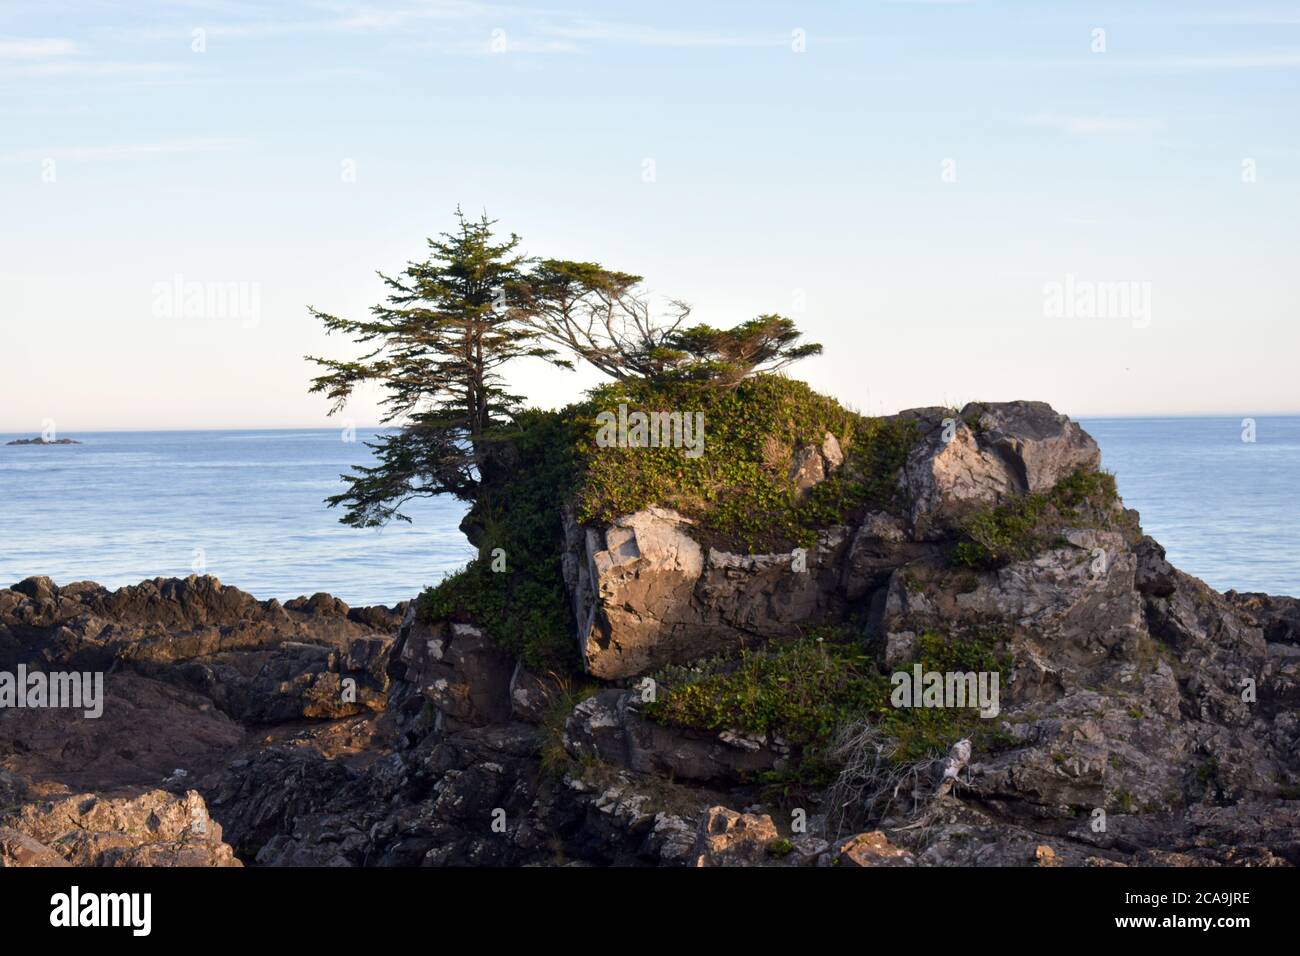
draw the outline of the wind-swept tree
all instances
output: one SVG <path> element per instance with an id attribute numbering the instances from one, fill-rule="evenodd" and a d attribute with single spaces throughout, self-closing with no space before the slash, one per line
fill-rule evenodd
<path id="1" fill-rule="evenodd" d="M 681 301 L 670 300 L 665 317 L 654 316 L 647 298 L 640 291 L 641 276 L 609 270 L 595 263 L 542 258 L 509 292 L 514 310 L 521 323 L 548 342 L 560 346 L 613 378 L 658 377 L 677 356 L 665 343 L 690 315 L 691 308 Z"/>
<path id="2" fill-rule="evenodd" d="M 731 387 L 752 374 L 778 371 L 800 359 L 821 353 L 820 344 L 798 342 L 801 335 L 791 320 L 775 314 L 763 315 L 726 330 L 705 325 L 683 327 L 692 310 L 680 300 L 669 300 L 664 315 L 656 316 L 640 287 L 641 276 L 608 270 L 596 263 L 548 259 L 538 261 L 523 280 L 510 286 L 512 306 L 521 323 L 548 342 L 568 350 L 613 378 L 692 379 Z"/>
<path id="3" fill-rule="evenodd" d="M 554 351 L 538 342 L 538 333 L 521 325 L 516 314 L 505 307 L 505 290 L 517 286 L 522 278 L 518 235 L 495 244 L 490 219 L 469 220 L 457 209 L 458 228 L 428 241 L 429 255 L 424 262 L 411 262 L 397 278 L 378 273 L 390 290 L 385 304 L 373 306 L 368 320 L 352 320 L 310 309 L 330 333 L 342 333 L 367 350 L 351 362 L 311 356 L 307 357 L 327 371 L 313 380 L 311 391 L 325 394 L 332 400 L 331 415 L 341 410 L 358 387 L 375 383 L 382 389 L 383 424 L 401 426 L 401 430 L 366 443 L 379 460 L 372 466 L 358 465 L 354 474 L 342 475 L 346 490 L 325 500 L 331 507 L 346 506 L 343 523 L 359 527 L 379 526 L 393 519 L 411 520 L 399 509 L 412 498 L 448 493 L 465 500 L 474 500 L 485 470 L 491 468 L 493 432 L 508 421 L 523 399 L 508 392 L 500 369 L 514 359 L 527 356 L 557 361 Z"/>
<path id="4" fill-rule="evenodd" d="M 731 387 L 753 374 L 780 371 L 797 360 L 821 354 L 822 346 L 816 343 L 798 343 L 801 335 L 791 319 L 775 314 L 766 314 L 727 329 L 717 329 L 707 325 L 698 325 L 672 333 L 667 337 L 666 346 L 681 356 L 674 362 L 672 373 L 677 377 L 711 382 Z"/>

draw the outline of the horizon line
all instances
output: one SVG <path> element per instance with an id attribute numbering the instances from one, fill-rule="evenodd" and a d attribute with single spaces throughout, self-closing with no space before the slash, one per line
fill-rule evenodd
<path id="1" fill-rule="evenodd" d="M 262 431 L 337 431 L 348 426 L 358 431 L 376 431 L 400 430 L 403 426 L 375 424 L 351 424 L 347 426 L 312 425 L 220 425 L 143 427 L 139 426 L 103 427 L 76 429 L 58 428 L 56 435 L 65 437 L 74 434 L 158 433 Z M 1294 410 L 1252 412 L 1230 411 L 1172 413 L 1135 413 L 1071 414 L 1066 416 L 1073 420 L 1116 420 L 1226 418 L 1267 418 L 1300 417 L 1300 409 Z M 0 436 L 40 436 L 41 429 L 13 430 L 0 429 Z M 890 417 L 887 415 L 865 415 L 866 418 Z"/>

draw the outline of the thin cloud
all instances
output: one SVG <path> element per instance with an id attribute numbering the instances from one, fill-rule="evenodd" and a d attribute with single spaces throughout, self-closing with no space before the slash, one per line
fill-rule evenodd
<path id="1" fill-rule="evenodd" d="M 589 45 L 599 44 L 675 48 L 707 48 L 779 46 L 789 42 L 788 36 L 663 29 L 641 25 L 572 17 L 560 12 L 453 0 L 416 6 L 360 6 L 349 4 L 331 9 L 332 15 L 318 19 L 249 20 L 241 22 L 197 22 L 192 26 L 155 27 L 118 32 L 119 36 L 142 41 L 176 40 L 190 35 L 193 29 L 202 28 L 209 39 L 258 39 L 303 34 L 386 34 L 409 28 L 418 23 L 427 23 L 436 30 L 431 45 L 441 52 L 463 54 L 490 53 L 492 30 L 502 30 L 509 51 L 532 53 L 577 53 Z M 483 36 L 454 33 L 441 27 L 467 23 L 481 23 Z"/>
<path id="2" fill-rule="evenodd" d="M 370 4 L 342 4 L 329 7 L 327 16 L 316 19 L 266 19 L 219 22 L 205 21 L 201 18 L 186 26 L 121 30 L 115 33 L 126 38 L 145 41 L 170 40 L 190 36 L 192 30 L 202 28 L 209 38 L 261 38 L 305 34 L 379 34 L 406 28 L 418 22 L 451 22 L 500 19 L 522 11 L 464 0 L 441 0 L 415 5 L 386 6 Z"/>
<path id="3" fill-rule="evenodd" d="M 74 162 L 115 160 L 157 155 L 202 152 L 232 148 L 240 144 L 240 140 L 210 138 L 144 143 L 120 144 L 97 146 L 61 147 L 44 150 L 24 150 L 0 155 L 0 163 L 40 162 L 49 159 Z"/>
<path id="4" fill-rule="evenodd" d="M 71 56 L 80 53 L 81 49 L 77 43 L 71 40 L 60 38 L 0 38 L 0 59 L 26 59 Z"/>
<path id="5" fill-rule="evenodd" d="M 1262 52 L 1165 57 L 1141 61 L 1134 65 L 1181 70 L 1285 69 L 1300 66 L 1300 51 L 1283 51 L 1279 52 Z"/>
<path id="6" fill-rule="evenodd" d="M 1024 122 L 1028 125 L 1051 128 L 1073 136 L 1090 136 L 1149 131 L 1156 125 L 1147 119 L 1118 117 L 1099 115 L 1065 115 L 1050 113 L 1044 113 L 1024 118 Z"/>
<path id="7" fill-rule="evenodd" d="M 104 61 L 72 61 L 66 62 L 52 61 L 46 62 L 8 66 L 0 65 L 0 75 L 19 77 L 58 77 L 63 76 L 106 77 L 165 74 L 179 72 L 186 68 L 176 64 L 160 63 L 143 63 Z"/>
<path id="8" fill-rule="evenodd" d="M 756 35 L 728 34 L 691 31 L 670 31 L 638 25 L 589 20 L 576 20 L 567 24 L 542 26 L 541 32 L 570 40 L 612 44 L 681 48 L 782 46 L 790 41 L 787 35 Z"/>

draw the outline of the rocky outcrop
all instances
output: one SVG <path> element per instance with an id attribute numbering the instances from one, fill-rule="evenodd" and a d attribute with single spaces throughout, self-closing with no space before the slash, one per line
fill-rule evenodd
<path id="1" fill-rule="evenodd" d="M 958 413 L 936 408 L 903 413 L 917 423 L 920 437 L 898 479 L 911 504 L 906 516 L 873 511 L 853 525 L 824 529 L 814 547 L 783 554 L 738 555 L 700 545 L 689 518 L 659 506 L 617 519 L 609 527 L 580 527 L 567 515 L 565 568 L 578 624 L 578 641 L 588 673 L 603 679 L 631 678 L 663 666 L 736 649 L 754 641 L 798 635 L 810 623 L 839 623 L 884 584 L 892 570 L 920 557 L 935 554 L 974 507 L 995 504 L 1015 495 L 1047 490 L 1077 470 L 1099 467 L 1098 446 L 1078 425 L 1041 402 L 968 405 Z M 845 461 L 837 441 L 829 432 L 823 445 L 796 449 L 792 480 L 801 494 Z"/>
<path id="2" fill-rule="evenodd" d="M 778 839 L 779 834 L 770 816 L 738 813 L 725 807 L 713 807 L 706 812 L 692 856 L 694 867 L 745 866 L 763 865 L 768 859 L 768 847 Z"/>
<path id="3" fill-rule="evenodd" d="M 907 499 L 892 510 L 862 510 L 821 531 L 814 547 L 785 554 L 737 554 L 712 545 L 684 515 L 655 506 L 598 527 L 565 517 L 562 565 L 585 675 L 532 671 L 485 628 L 465 619 L 427 622 L 407 608 L 350 609 L 327 595 L 265 603 L 209 578 L 153 581 L 118 590 L 32 578 L 0 593 L 0 668 L 103 670 L 107 701 L 99 721 L 53 709 L 0 712 L 0 864 L 87 865 L 450 866 L 458 865 L 869 866 L 1295 865 L 1300 862 L 1300 650 L 1296 599 L 1217 592 L 1175 568 L 1118 503 L 1103 517 L 1070 511 L 1050 536 L 1008 559 L 970 567 L 953 560 L 958 526 L 973 509 L 1052 489 L 1064 478 L 1097 465 L 1096 445 L 1076 425 L 1037 402 L 910 411 L 920 437 L 897 479 Z M 866 781 L 846 807 L 804 785 L 796 773 L 810 754 L 773 733 L 697 729 L 651 720 L 653 697 L 691 673 L 731 673 L 735 660 L 699 661 L 797 638 L 827 623 L 850 626 L 886 675 L 938 641 L 976 643 L 997 655 L 1003 679 L 997 713 L 936 743 L 928 758 Z M 792 453 L 808 489 L 845 463 L 830 441 Z M 779 805 L 770 784 L 788 785 L 793 805 Z"/>
<path id="4" fill-rule="evenodd" d="M 236 588 L 222 586 L 215 577 L 193 577 L 185 579 L 158 579 L 112 592 L 88 581 L 59 587 L 47 578 L 29 578 L 0 593 L 0 669 L 23 663 L 44 670 L 106 671 L 123 669 L 180 685 L 210 697 L 216 706 L 234 719 L 251 723 L 273 723 L 301 717 L 339 717 L 383 708 L 388 688 L 386 671 L 395 611 L 365 608 L 354 614 L 343 602 L 323 594 L 282 604 L 274 600 L 261 602 Z"/>
<path id="5" fill-rule="evenodd" d="M 86 674 L 101 680 L 100 715 L 88 718 L 84 709 L 38 707 L 0 712 L 0 857 L 12 864 L 39 865 L 56 857 L 80 865 L 238 865 L 197 792 L 189 789 L 196 778 L 219 767 L 243 746 L 251 728 L 383 712 L 389 692 L 388 655 L 394 638 L 389 628 L 402 609 L 352 609 L 326 594 L 289 602 L 259 601 L 212 578 L 158 579 L 115 591 L 85 582 L 59 587 L 47 578 L 30 578 L 0 593 L 0 672 Z"/>
<path id="6" fill-rule="evenodd" d="M 814 487 L 823 481 L 844 463 L 844 456 L 838 440 L 833 434 L 827 432 L 820 446 L 816 445 L 801 446 L 795 450 L 789 476 L 797 495 L 803 496 Z"/>
<path id="7" fill-rule="evenodd" d="M 873 831 L 849 838 L 837 846 L 832 857 L 833 864 L 850 868 L 886 867 L 914 866 L 917 862 L 912 853 L 895 845 L 880 831 Z"/>
<path id="8" fill-rule="evenodd" d="M 972 506 L 995 504 L 1012 495 L 1045 491 L 1078 469 L 1095 469 L 1101 465 L 1098 445 L 1078 425 L 1043 403 L 1022 401 L 996 404 L 971 403 L 956 413 L 941 409 L 925 409 L 903 414 L 917 421 L 922 437 L 909 456 L 902 478 L 911 506 L 911 533 L 919 540 L 931 540 L 952 532 Z"/>
<path id="9" fill-rule="evenodd" d="M 136 796 L 110 799 L 92 794 L 80 794 L 26 805 L 0 818 L 0 861 L 7 865 L 142 866 L 225 867 L 242 865 L 229 845 L 223 842 L 221 827 L 209 814 L 202 798 L 194 790 L 178 796 L 159 789 Z"/>
<path id="10" fill-rule="evenodd" d="M 785 741 L 727 731 L 714 734 L 683 731 L 648 721 L 641 715 L 638 693 L 605 689 L 574 707 L 565 725 L 563 744 L 570 755 L 579 760 L 593 759 L 640 773 L 696 782 L 737 783 L 755 774 L 784 767 L 791 751 Z"/>
<path id="11" fill-rule="evenodd" d="M 733 651 L 753 641 L 798 635 L 810 620 L 839 620 L 847 611 L 839 562 L 850 543 L 850 529 L 838 526 L 821 532 L 814 547 L 781 554 L 740 555 L 711 548 L 707 551 L 690 536 L 691 521 L 672 511 L 655 507 L 619 520 L 607 530 L 588 528 L 582 536 L 569 536 L 584 543 L 581 561 L 587 572 L 574 577 L 575 605 L 583 609 L 578 640 L 588 673 L 609 680 L 638 676 L 668 664 L 685 662 L 715 653 Z"/>
<path id="12" fill-rule="evenodd" d="M 444 623 L 431 626 L 413 622 L 402 640 L 400 659 L 406 666 L 405 680 L 419 688 L 438 713 L 440 731 L 451 725 L 479 726 L 506 721 L 511 715 L 513 698 L 510 689 L 516 663 L 501 652 L 481 630 L 468 624 Z"/>

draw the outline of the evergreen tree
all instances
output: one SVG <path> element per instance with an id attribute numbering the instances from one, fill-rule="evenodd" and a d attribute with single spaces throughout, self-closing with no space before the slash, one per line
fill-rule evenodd
<path id="1" fill-rule="evenodd" d="M 509 362 L 519 357 L 536 357 L 567 365 L 505 306 L 506 290 L 521 281 L 524 258 L 516 252 L 520 239 L 512 233 L 507 241 L 494 242 L 490 219 L 468 220 L 458 208 L 456 230 L 428 240 L 429 256 L 424 262 L 411 262 L 397 278 L 378 273 L 390 290 L 386 303 L 374 306 L 368 320 L 352 320 L 310 309 L 330 333 L 343 333 L 367 351 L 351 362 L 311 356 L 307 357 L 327 371 L 313 380 L 311 391 L 325 394 L 332 400 L 331 415 L 342 409 L 357 387 L 374 382 L 383 390 L 383 425 L 401 425 L 401 430 L 366 443 L 379 460 L 342 477 L 347 489 L 325 500 L 331 507 L 346 506 L 343 522 L 358 527 L 379 526 L 393 519 L 410 521 L 399 509 L 412 498 L 448 493 L 472 501 L 493 461 L 492 444 L 523 400 L 508 391 L 500 370 Z"/>

